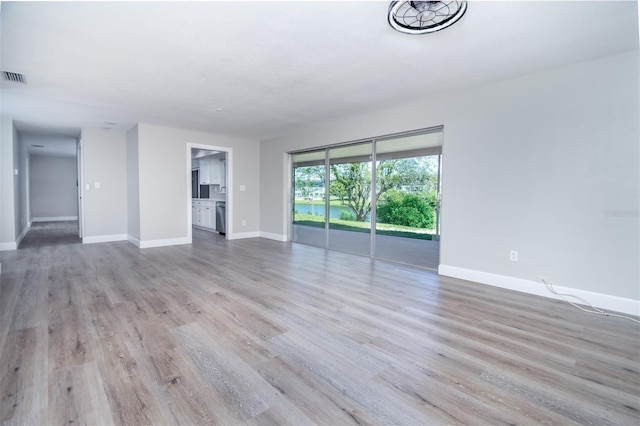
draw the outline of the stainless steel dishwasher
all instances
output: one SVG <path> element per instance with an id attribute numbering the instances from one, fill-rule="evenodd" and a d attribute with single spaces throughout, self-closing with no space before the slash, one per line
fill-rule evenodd
<path id="1" fill-rule="evenodd" d="M 218 201 L 216 204 L 216 231 L 220 233 L 221 235 L 225 235 L 226 231 L 226 202 L 222 201 Z"/>

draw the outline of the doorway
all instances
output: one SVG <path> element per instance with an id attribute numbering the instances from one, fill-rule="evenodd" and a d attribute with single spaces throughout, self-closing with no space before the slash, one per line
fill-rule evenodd
<path id="1" fill-rule="evenodd" d="M 232 191 L 228 190 L 231 186 L 232 150 L 228 148 L 216 147 L 207 145 L 187 144 L 188 174 L 188 239 L 193 242 L 194 231 L 200 237 L 209 238 L 213 236 L 225 239 L 231 235 L 232 227 L 231 219 L 232 203 Z"/>
<path id="2" fill-rule="evenodd" d="M 55 245 L 82 243 L 82 189 L 80 185 L 82 174 L 82 159 L 79 141 L 76 137 L 23 133 L 24 152 L 29 154 L 24 159 L 24 168 L 25 172 L 20 191 L 25 216 L 28 220 L 27 232 L 19 248 L 37 247 Z"/>

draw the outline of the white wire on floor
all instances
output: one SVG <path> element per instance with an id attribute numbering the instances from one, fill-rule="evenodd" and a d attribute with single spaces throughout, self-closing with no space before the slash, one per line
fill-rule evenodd
<path id="1" fill-rule="evenodd" d="M 562 293 L 558 293 L 553 286 L 553 282 L 542 279 L 541 281 L 544 283 L 550 292 L 560 297 L 565 301 L 575 307 L 585 312 L 599 315 L 622 318 L 633 321 L 640 324 L 640 320 L 631 317 L 607 312 L 593 306 L 592 304 L 578 296 Z M 572 298 L 577 300 L 584 304 L 589 306 L 590 309 L 585 308 L 575 303 L 567 298 Z"/>

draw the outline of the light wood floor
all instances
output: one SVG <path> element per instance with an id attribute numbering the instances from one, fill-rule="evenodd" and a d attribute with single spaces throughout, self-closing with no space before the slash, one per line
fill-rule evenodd
<path id="1" fill-rule="evenodd" d="M 418 425 L 451 424 L 551 424 L 636 425 L 640 423 L 640 334 L 638 324 L 621 319 L 589 316 L 559 302 L 438 276 L 425 270 L 315 248 L 260 239 L 228 241 L 209 233 L 194 231 L 194 245 L 140 250 L 128 243 L 38 245 L 34 234 L 28 248 L 0 253 L 2 272 L 0 290 L 0 422 L 7 424 L 111 424 L 130 425 L 153 424 L 287 424 L 298 425 L 395 424 Z"/>

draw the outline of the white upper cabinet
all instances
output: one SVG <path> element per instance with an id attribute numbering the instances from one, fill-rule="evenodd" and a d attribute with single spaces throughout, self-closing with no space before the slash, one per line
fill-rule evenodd
<path id="1" fill-rule="evenodd" d="M 215 158 L 210 160 L 210 184 L 220 184 L 220 160 Z"/>
<path id="2" fill-rule="evenodd" d="M 226 186 L 226 160 L 221 158 L 220 163 L 220 174 L 219 172 L 220 178 L 220 184 L 221 188 Z"/>
<path id="3" fill-rule="evenodd" d="M 205 184 L 210 184 L 210 176 L 209 159 L 204 159 L 204 158 L 199 160 L 200 164 L 199 173 L 199 178 L 200 184 L 207 185 Z"/>
<path id="4" fill-rule="evenodd" d="M 224 168 L 221 164 L 222 160 L 215 158 L 201 158 L 199 161 L 199 176 L 200 184 L 205 185 L 211 184 L 216 185 L 224 185 L 224 177 L 223 179 L 224 172 Z"/>

